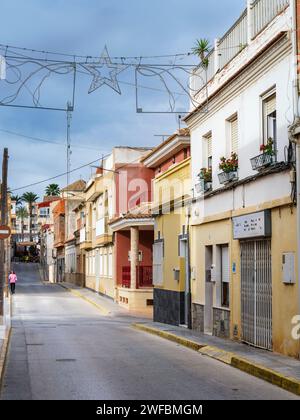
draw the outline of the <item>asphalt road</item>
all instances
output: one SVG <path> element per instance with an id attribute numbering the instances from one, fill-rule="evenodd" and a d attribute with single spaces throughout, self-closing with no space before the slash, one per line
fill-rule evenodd
<path id="1" fill-rule="evenodd" d="M 13 296 L 14 306 L 13 329 L 4 381 L 1 393 L 1 400 L 80 400 L 85 399 L 100 400 L 104 399 L 127 400 L 166 400 L 263 399 L 298 399 L 294 395 L 214 360 L 200 355 L 193 351 L 151 335 L 132 329 L 130 317 L 103 317 L 95 307 L 67 292 L 57 285 L 44 285 L 40 282 L 36 265 L 17 265 L 16 270 L 18 275 L 17 294 Z"/>

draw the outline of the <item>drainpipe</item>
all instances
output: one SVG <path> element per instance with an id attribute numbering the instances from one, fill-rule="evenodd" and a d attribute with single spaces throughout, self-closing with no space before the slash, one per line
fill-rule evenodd
<path id="1" fill-rule="evenodd" d="M 294 125 L 293 123 L 291 140 L 295 143 L 296 147 L 296 177 L 297 199 L 297 254 L 298 268 L 297 273 L 298 287 L 298 291 L 299 313 L 300 315 L 300 130 L 299 107 L 299 97 L 298 74 L 298 48 L 297 25 L 299 22 L 297 22 L 297 0 L 291 0 L 290 5 L 291 9 L 292 27 L 293 62 L 294 71 L 293 92 Z"/>

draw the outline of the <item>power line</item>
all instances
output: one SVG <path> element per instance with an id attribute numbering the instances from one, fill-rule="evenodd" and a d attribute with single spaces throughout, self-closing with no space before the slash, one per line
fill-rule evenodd
<path id="1" fill-rule="evenodd" d="M 65 147 L 65 145 L 64 143 L 56 142 L 51 140 L 43 139 L 38 137 L 34 137 L 23 134 L 8 130 L 4 129 L 0 129 L 0 131 L 11 135 L 28 139 L 35 141 L 41 142 L 49 144 L 57 145 Z M 80 148 L 81 149 L 94 150 L 100 152 L 100 150 L 92 147 L 90 146 L 84 146 L 74 145 L 73 143 L 72 147 Z"/>
<path id="2" fill-rule="evenodd" d="M 13 192 L 25 189 L 31 187 L 36 186 L 55 179 L 60 178 L 67 175 L 67 172 L 64 172 L 64 173 L 51 177 L 35 183 L 29 184 L 25 186 L 17 188 L 10 190 Z M 92 165 L 100 160 L 100 158 L 97 159 L 93 161 L 76 168 L 70 171 L 69 173 L 73 173 L 79 170 Z M 109 157 L 110 155 L 110 154 L 106 156 L 104 157 Z"/>
<path id="3" fill-rule="evenodd" d="M 21 187 L 10 190 L 13 192 L 21 190 L 41 184 L 64 176 L 67 175 L 67 172 L 60 174 L 44 180 Z M 90 162 L 89 163 L 76 168 L 70 171 L 69 173 L 73 173 L 79 170 L 92 165 L 102 159 L 102 160 L 107 158 L 112 154 L 110 153 L 94 161 Z M 117 168 L 118 171 L 140 160 L 142 156 L 139 156 L 139 157 L 129 162 L 128 162 Z M 150 152 L 151 148 L 149 148 L 148 152 Z M 145 154 L 147 152 L 146 148 L 145 150 Z M 136 148 L 132 147 L 130 148 L 134 149 Z"/>

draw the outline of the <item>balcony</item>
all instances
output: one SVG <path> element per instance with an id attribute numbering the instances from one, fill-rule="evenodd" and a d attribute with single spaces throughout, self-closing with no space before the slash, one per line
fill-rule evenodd
<path id="1" fill-rule="evenodd" d="M 225 185 L 226 185 L 231 182 L 237 181 L 238 179 L 238 175 L 237 171 L 233 171 L 231 172 L 223 172 L 219 174 L 218 175 L 219 180 L 220 184 Z"/>
<path id="2" fill-rule="evenodd" d="M 263 153 L 251 159 L 250 160 L 252 167 L 252 169 L 258 171 L 262 170 L 271 165 L 274 163 L 275 159 L 274 155 L 272 155 L 268 153 Z"/>
<path id="3" fill-rule="evenodd" d="M 195 185 L 196 192 L 199 194 L 204 193 L 205 193 L 212 190 L 212 181 L 208 182 L 203 179 L 200 179 L 200 182 Z"/>
<path id="4" fill-rule="evenodd" d="M 80 230 L 80 249 L 85 250 L 85 249 L 89 249 L 92 247 L 92 243 L 91 236 L 86 230 L 86 228 L 85 227 Z"/>
<path id="5" fill-rule="evenodd" d="M 192 94 L 197 95 L 199 91 L 203 89 L 205 85 L 211 81 L 217 73 L 228 67 L 228 64 L 247 48 L 268 26 L 276 17 L 283 13 L 290 3 L 290 0 L 254 0 L 243 12 L 221 39 L 216 40 L 215 47 L 208 55 L 208 67 L 204 69 L 201 65 L 195 69 L 191 78 L 191 90 Z M 283 16 L 283 20 L 287 21 L 287 16 Z M 203 98 L 206 100 L 206 96 Z"/>

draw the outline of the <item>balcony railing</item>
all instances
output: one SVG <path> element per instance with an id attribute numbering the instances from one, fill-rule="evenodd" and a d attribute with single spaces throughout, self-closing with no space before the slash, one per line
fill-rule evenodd
<path id="1" fill-rule="evenodd" d="M 223 172 L 219 174 L 218 175 L 219 180 L 220 184 L 226 185 L 227 184 L 234 181 L 238 180 L 238 175 L 237 171 L 234 171 L 230 172 Z"/>
<path id="2" fill-rule="evenodd" d="M 141 266 L 136 268 L 137 272 L 137 289 L 148 288 L 152 287 L 153 285 L 153 270 L 152 266 Z M 129 266 L 123 266 L 122 269 L 122 287 L 125 288 L 130 288 L 131 286 L 131 267 Z"/>
<path id="3" fill-rule="evenodd" d="M 256 0 L 253 4 L 252 8 L 252 12 L 253 38 L 255 38 L 273 19 L 289 5 L 290 1 L 288 0 Z"/>
<path id="4" fill-rule="evenodd" d="M 239 19 L 232 27 L 223 37 L 220 41 L 218 48 L 220 56 L 220 68 L 222 69 L 228 63 L 247 45 L 248 39 L 248 34 L 247 30 L 248 18 L 247 11 L 246 9 Z"/>
<path id="5" fill-rule="evenodd" d="M 252 167 L 253 170 L 261 170 L 269 166 L 274 163 L 275 157 L 272 155 L 267 153 L 263 153 L 255 157 L 250 160 Z"/>
<path id="6" fill-rule="evenodd" d="M 200 179 L 199 183 L 195 184 L 196 192 L 199 194 L 207 192 L 211 190 L 212 188 L 212 182 L 206 182 L 204 179 Z"/>
<path id="7" fill-rule="evenodd" d="M 195 69 L 191 77 L 191 94 L 194 95 L 202 89 L 214 76 L 217 70 L 221 70 L 237 55 L 248 45 L 248 39 L 253 39 L 279 14 L 290 4 L 290 0 L 255 0 L 250 10 L 246 9 L 239 18 L 220 40 L 217 49 L 213 49 L 207 57 L 209 62 L 207 70 L 200 66 Z M 251 26 L 251 34 L 247 33 Z M 251 25 L 247 24 L 251 22 Z"/>

